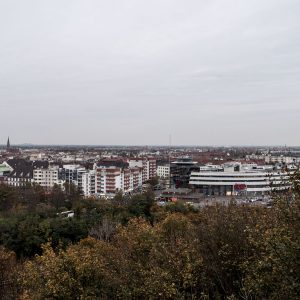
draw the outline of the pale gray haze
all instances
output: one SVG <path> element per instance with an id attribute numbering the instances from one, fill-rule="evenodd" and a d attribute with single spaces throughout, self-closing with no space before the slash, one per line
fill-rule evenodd
<path id="1" fill-rule="evenodd" d="M 11 137 L 12 143 L 65 144 L 167 144 L 172 133 L 172 144 L 203 145 L 239 145 L 276 144 L 299 145 L 300 115 L 300 0 L 181 0 L 105 0 L 0 0 L 0 76 L 1 144 L 6 142 L 7 134 Z"/>

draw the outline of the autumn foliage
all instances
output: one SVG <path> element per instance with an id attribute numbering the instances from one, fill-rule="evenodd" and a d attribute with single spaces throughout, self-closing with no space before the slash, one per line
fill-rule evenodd
<path id="1" fill-rule="evenodd" d="M 181 204 L 172 204 L 166 207 L 159 207 L 151 200 L 149 195 L 140 196 L 132 201 L 120 198 L 116 203 L 104 203 L 97 205 L 90 201 L 81 203 L 78 209 L 78 221 L 83 222 L 87 228 L 86 234 L 81 231 L 79 239 L 63 243 L 59 237 L 65 237 L 65 232 L 57 236 L 57 242 L 53 243 L 53 236 L 43 243 L 40 251 L 33 257 L 29 255 L 27 259 L 18 262 L 18 268 L 13 252 L 0 247 L 1 264 L 6 267 L 0 269 L 2 282 L 11 275 L 10 283 L 14 283 L 17 296 L 6 295 L 7 299 L 191 299 L 299 299 L 300 288 L 300 191 L 296 184 L 294 190 L 279 195 L 272 208 L 260 206 L 238 205 L 233 202 L 227 206 L 219 205 L 206 207 L 198 211 Z"/>

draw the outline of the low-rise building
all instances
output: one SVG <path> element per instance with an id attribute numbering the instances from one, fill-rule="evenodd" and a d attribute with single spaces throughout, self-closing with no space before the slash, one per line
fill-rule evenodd
<path id="1" fill-rule="evenodd" d="M 12 169 L 12 170 L 6 179 L 6 183 L 11 186 L 22 186 L 34 182 L 33 178 L 33 174 L 35 169 L 47 169 L 49 165 L 50 164 L 46 161 L 29 161 L 22 159 L 11 159 L 6 162 Z"/>
<path id="2" fill-rule="evenodd" d="M 268 164 L 277 164 L 275 163 L 284 164 L 291 164 L 299 162 L 297 161 L 299 160 L 295 157 L 281 155 L 275 156 L 277 155 L 268 155 L 266 156 L 265 157 L 265 162 Z"/>

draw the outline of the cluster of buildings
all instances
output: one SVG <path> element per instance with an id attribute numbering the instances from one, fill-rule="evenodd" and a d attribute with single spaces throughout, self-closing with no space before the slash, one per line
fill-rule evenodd
<path id="1" fill-rule="evenodd" d="M 20 149 L 12 148 L 8 139 L 6 149 L 0 150 L 0 181 L 8 185 L 17 187 L 30 183 L 38 184 L 46 189 L 50 189 L 56 185 L 64 189 L 69 184 L 75 185 L 83 196 L 112 196 L 119 192 L 128 194 L 141 191 L 145 183 L 154 178 L 158 179 L 157 190 L 170 190 L 168 194 L 173 195 L 175 190 L 187 192 L 181 189 L 188 189 L 194 193 L 210 196 L 252 195 L 265 194 L 275 190 L 284 190 L 290 188 L 290 177 L 300 164 L 300 150 L 268 149 L 220 148 L 216 149 L 204 148 L 190 148 L 174 147 L 173 149 L 160 147 L 117 147 L 89 148 L 85 149 L 81 147 L 64 149 L 52 147 L 34 149 L 30 148 Z"/>
<path id="2" fill-rule="evenodd" d="M 64 189 L 67 184 L 74 184 L 83 196 L 114 196 L 117 192 L 128 193 L 135 192 L 141 190 L 144 183 L 157 176 L 156 159 L 144 153 L 134 156 L 132 152 L 128 153 L 122 149 L 113 149 L 110 153 L 108 149 L 102 149 L 101 153 L 94 149 L 86 151 L 79 149 L 69 149 L 65 151 L 61 149 L 30 149 L 19 149 L 11 147 L 9 139 L 8 138 L 6 149 L 0 150 L 0 159 L 2 153 L 2 164 L 0 160 L 0 181 L 5 184 L 17 187 L 27 184 L 37 184 L 49 190 L 56 185 Z"/>
<path id="3" fill-rule="evenodd" d="M 55 184 L 64 188 L 66 183 L 75 185 L 84 196 L 90 196 L 94 195 L 105 196 L 113 195 L 118 192 L 129 193 L 140 190 L 143 184 L 156 176 L 156 160 L 148 157 L 143 158 L 127 159 L 105 159 L 93 164 L 91 168 L 87 168 L 79 164 L 50 165 L 49 161 L 33 161 L 22 159 L 10 159 L 4 162 L 0 166 L 0 180 L 5 184 L 16 187 L 31 183 L 38 184 L 46 189 L 51 189 Z"/>
<path id="4" fill-rule="evenodd" d="M 276 155 L 269 153 L 265 154 L 261 154 L 257 155 L 257 154 L 246 155 L 246 159 L 249 160 L 261 160 L 265 162 L 267 164 L 296 164 L 296 165 L 300 163 L 300 156 L 294 156 L 289 153 L 288 155 L 282 154 Z"/>

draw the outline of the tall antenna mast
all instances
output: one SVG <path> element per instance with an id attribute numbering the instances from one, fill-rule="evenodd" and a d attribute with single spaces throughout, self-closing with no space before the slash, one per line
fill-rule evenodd
<path id="1" fill-rule="evenodd" d="M 172 140 L 172 136 L 173 135 L 169 134 L 169 149 L 168 153 L 169 165 L 169 188 L 171 188 L 171 156 L 170 158 Z"/>

